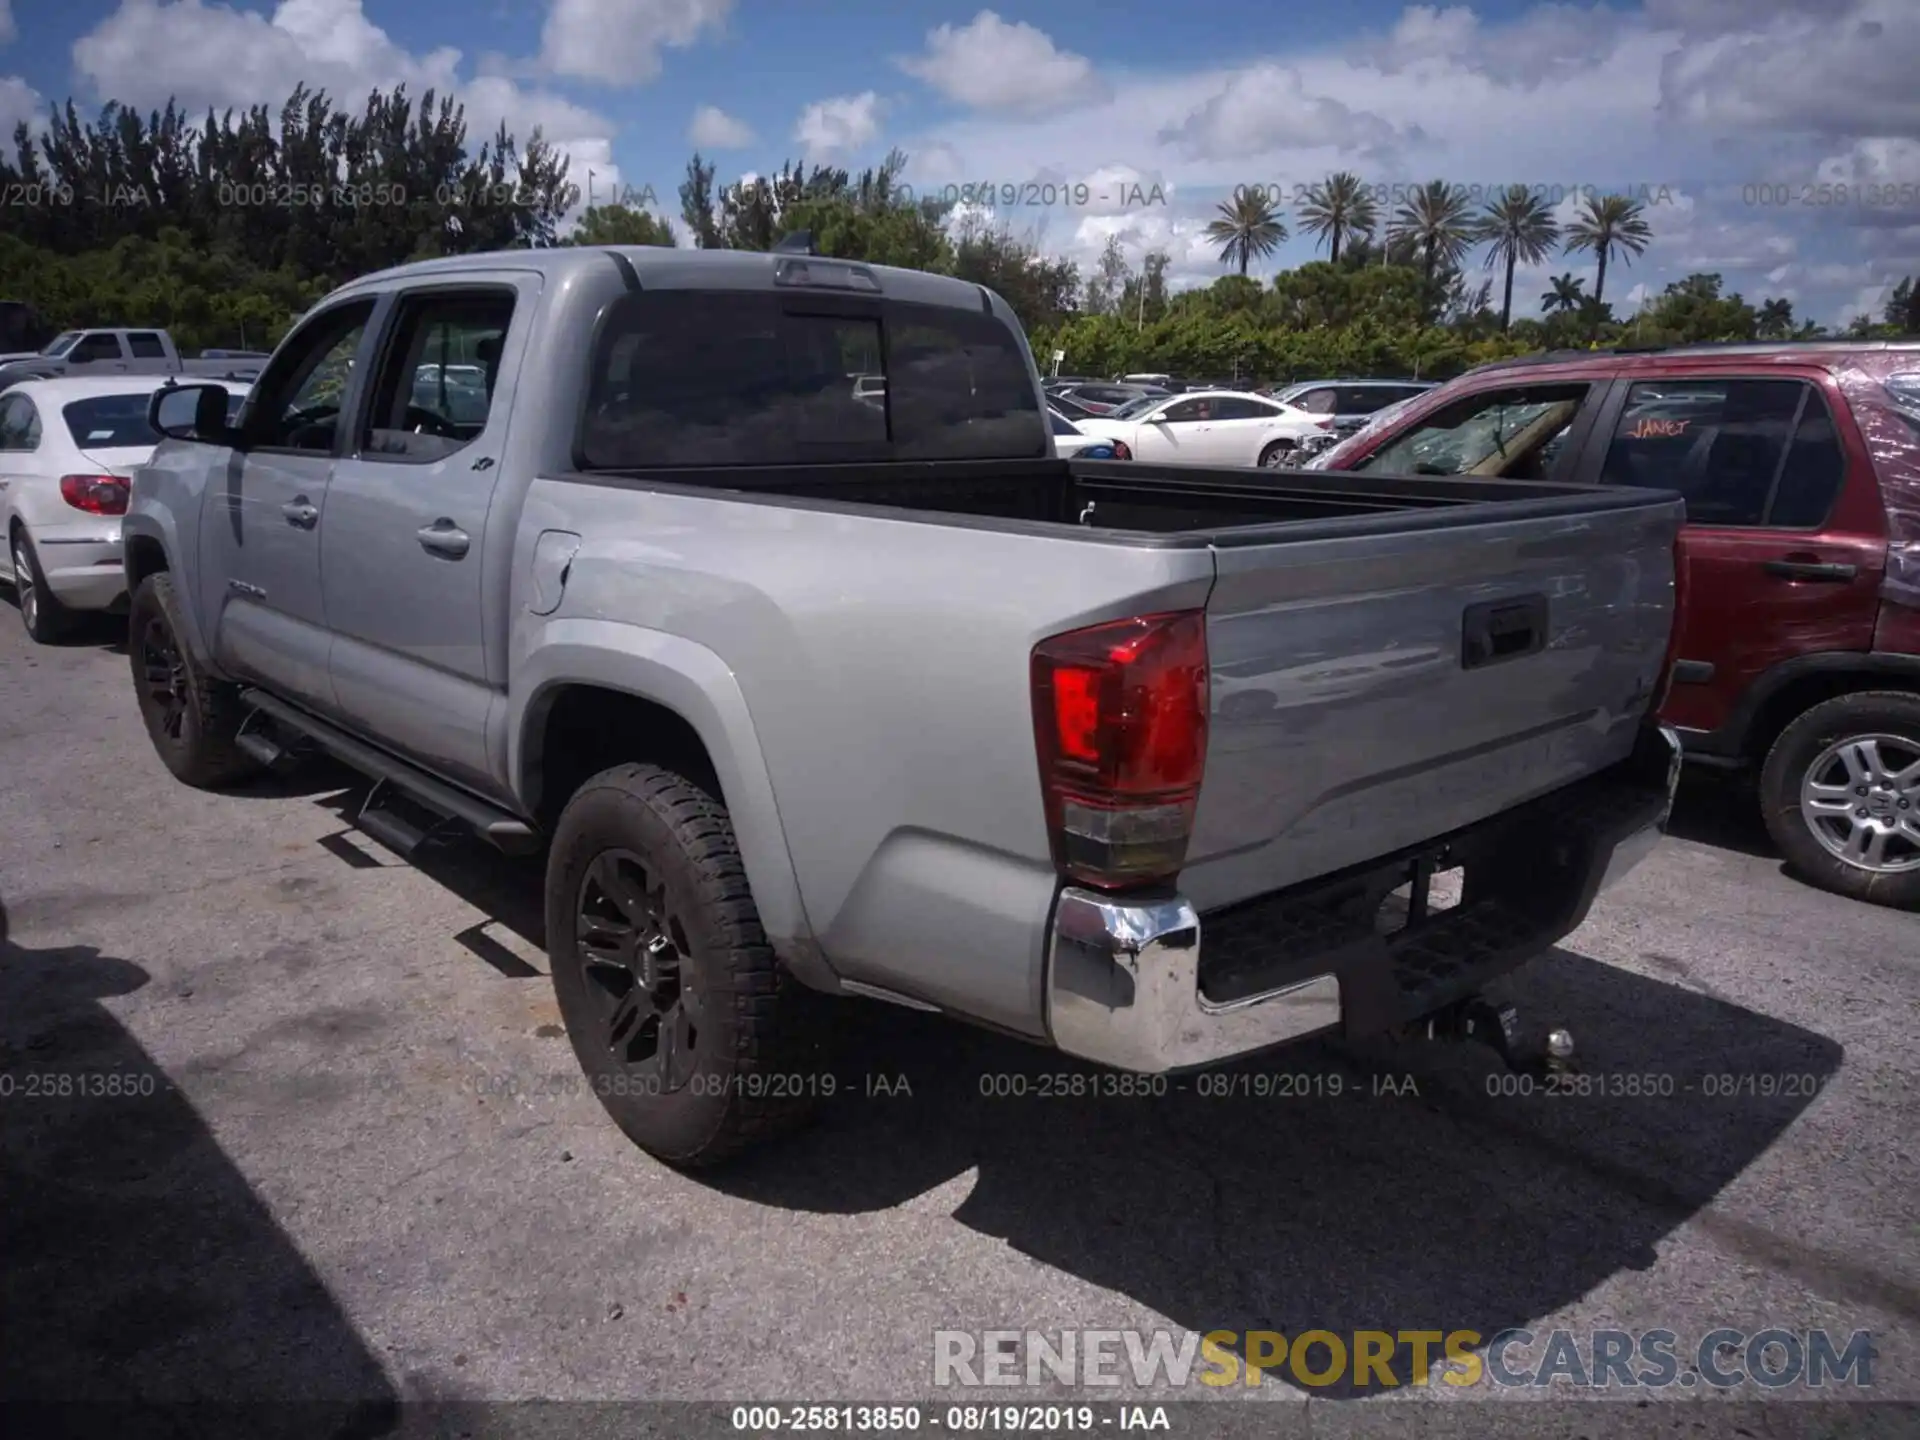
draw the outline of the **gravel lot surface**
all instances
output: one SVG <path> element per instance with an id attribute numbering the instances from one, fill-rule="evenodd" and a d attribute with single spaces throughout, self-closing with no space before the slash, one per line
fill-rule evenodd
<path id="1" fill-rule="evenodd" d="M 1596 1095 L 1503 1096 L 1491 1057 L 1467 1047 L 1306 1048 L 1244 1068 L 1245 1086 L 1307 1093 L 1043 1099 L 1044 1076 L 1095 1074 L 1012 1042 L 874 1004 L 848 1004 L 837 1094 L 812 1130 L 712 1177 L 678 1176 L 629 1146 L 579 1085 L 539 948 L 538 871 L 464 844 L 407 865 L 349 827 L 354 777 L 323 767 L 219 797 L 174 784 L 150 752 L 112 632 L 36 648 L 0 607 L 0 887 L 11 925 L 0 977 L 0 1193 L 7 1259 L 0 1389 L 7 1398 L 932 1400 L 935 1329 L 1445 1330 L 1670 1329 L 1689 1347 L 1715 1328 L 1874 1333 L 1873 1397 L 1920 1401 L 1919 918 L 1817 893 L 1783 872 L 1737 793 L 1689 781 L 1672 836 L 1575 934 L 1503 987 L 1529 1024 L 1571 1027 Z M 1277 1376 L 1206 1399 L 1315 1403 L 1235 1410 L 1231 1430 L 1492 1434 L 1919 1433 L 1913 1412 L 1835 1411 L 1796 1388 L 1756 1408 L 1684 1383 L 1553 1420 L 1527 1389 L 1316 1391 Z M 938 1392 L 938 1402 L 1115 1398 L 1055 1390 Z M 123 1092 L 60 1096 L 61 1077 L 109 1076 Z M 620 1433 L 697 1426 L 608 1412 Z"/>

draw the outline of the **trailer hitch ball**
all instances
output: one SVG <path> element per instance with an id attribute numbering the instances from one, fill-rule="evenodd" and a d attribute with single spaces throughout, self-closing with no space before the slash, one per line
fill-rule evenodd
<path id="1" fill-rule="evenodd" d="M 1549 1032 L 1546 1043 L 1547 1068 L 1550 1073 L 1566 1074 L 1572 1072 L 1575 1049 L 1573 1037 L 1569 1031 L 1563 1028 L 1556 1028 Z"/>

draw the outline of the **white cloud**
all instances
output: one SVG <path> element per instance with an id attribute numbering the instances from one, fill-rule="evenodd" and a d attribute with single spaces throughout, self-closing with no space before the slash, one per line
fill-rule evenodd
<path id="1" fill-rule="evenodd" d="M 979 110 L 1031 115 L 1074 108 L 1103 97 L 1107 88 L 1086 56 L 1059 49 L 1048 34 L 1025 22 L 1007 22 L 992 10 L 982 10 L 963 28 L 944 23 L 929 33 L 922 55 L 897 58 L 896 65 L 950 99 Z"/>
<path id="2" fill-rule="evenodd" d="M 448 46 L 415 56 L 367 18 L 361 0 L 285 0 L 268 16 L 190 0 L 123 0 L 118 10 L 73 45 L 74 67 L 98 95 L 144 109 L 176 98 L 190 114 L 262 103 L 278 109 L 298 83 L 325 89 L 339 106 L 356 111 L 371 91 L 404 83 L 416 103 L 428 87 L 465 105 L 469 148 L 476 151 L 502 123 L 523 147 L 535 128 L 571 158 L 570 180 L 585 188 L 585 169 L 593 168 L 598 189 L 619 184 L 612 155 L 613 123 L 551 91 L 525 88 L 500 72 L 461 78 L 462 51 Z"/>
<path id="3" fill-rule="evenodd" d="M 713 105 L 701 105 L 695 112 L 688 131 L 689 142 L 699 150 L 719 150 L 743 148 L 754 143 L 754 131 L 745 123 Z"/>
<path id="4" fill-rule="evenodd" d="M 794 128 L 793 137 L 804 149 L 809 160 L 827 160 L 843 156 L 870 143 L 878 135 L 881 103 L 876 92 L 870 90 L 859 94 L 834 97 L 807 105 Z"/>
<path id="5" fill-rule="evenodd" d="M 1664 110 L 1683 122 L 1738 134 L 1757 128 L 1809 131 L 1825 135 L 1870 133 L 1920 135 L 1920 90 L 1913 83 L 1915 57 L 1920 55 L 1920 7 L 1907 0 L 1827 0 L 1821 4 L 1780 0 L 1734 13 L 1698 0 L 1669 0 L 1664 8 L 1681 21 L 1724 17 L 1728 28 L 1715 35 L 1707 32 L 1667 55 L 1662 80 Z"/>
<path id="6" fill-rule="evenodd" d="M 5 144 L 10 152 L 12 132 L 19 122 L 25 121 L 36 125 L 44 120 L 47 109 L 45 99 L 19 76 L 0 76 L 0 144 Z"/>
<path id="7" fill-rule="evenodd" d="M 1395 127 L 1377 114 L 1352 108 L 1326 94 L 1309 94 L 1299 69 L 1265 63 L 1234 76 L 1221 90 L 1190 112 L 1184 120 L 1161 128 L 1156 139 L 1197 160 L 1228 160 L 1252 157 L 1277 149 L 1326 150 L 1344 154 L 1382 149 L 1399 138 Z"/>
<path id="8" fill-rule="evenodd" d="M 723 26 L 734 0 L 554 0 L 542 33 L 542 62 L 556 74 L 618 85 L 642 84 L 656 78 L 662 69 L 661 49 L 691 47 L 706 32 Z"/>

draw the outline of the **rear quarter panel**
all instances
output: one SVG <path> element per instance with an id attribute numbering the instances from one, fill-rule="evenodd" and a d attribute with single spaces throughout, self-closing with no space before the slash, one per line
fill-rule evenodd
<path id="1" fill-rule="evenodd" d="M 163 440 L 132 478 L 128 512 L 122 524 L 123 549 L 131 556 L 135 537 L 158 541 L 166 555 L 169 569 L 174 572 L 178 597 L 187 621 L 186 641 L 202 665 L 213 666 L 207 611 L 203 601 L 209 582 L 224 586 L 225 577 L 208 577 L 201 574 L 199 545 L 201 508 L 214 467 L 233 452 L 188 441 Z"/>
<path id="2" fill-rule="evenodd" d="M 1210 552 L 1129 545 L 914 519 L 898 511 L 837 512 L 772 501 L 543 479 L 528 493 L 523 535 L 556 528 L 583 536 L 558 610 L 541 620 L 517 600 L 513 660 L 518 704 L 542 648 L 590 624 L 600 643 L 648 656 L 705 654 L 737 688 L 771 785 L 772 801 L 812 936 L 839 975 L 898 990 L 1015 1030 L 1040 1033 L 1043 934 L 1056 882 L 1046 834 L 1033 737 L 1028 657 L 1046 635 L 1138 611 L 1203 605 L 1214 573 Z M 721 729 L 707 747 L 741 742 Z M 713 709 L 728 704 L 716 678 Z"/>

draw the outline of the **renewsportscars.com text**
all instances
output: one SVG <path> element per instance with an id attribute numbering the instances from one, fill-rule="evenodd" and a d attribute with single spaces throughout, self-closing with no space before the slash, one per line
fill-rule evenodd
<path id="1" fill-rule="evenodd" d="M 1689 1339 L 1667 1329 L 1532 1332 L 1514 1327 L 1488 1336 L 1472 1330 L 1309 1330 L 1290 1336 L 1272 1331 L 1002 1330 L 934 1332 L 933 1384 L 941 1388 L 1010 1387 L 1058 1384 L 1093 1387 L 1254 1386 L 1268 1375 L 1308 1387 L 1472 1386 L 1610 1388 L 1871 1388 L 1874 1353 L 1870 1332 L 1716 1329 Z"/>

